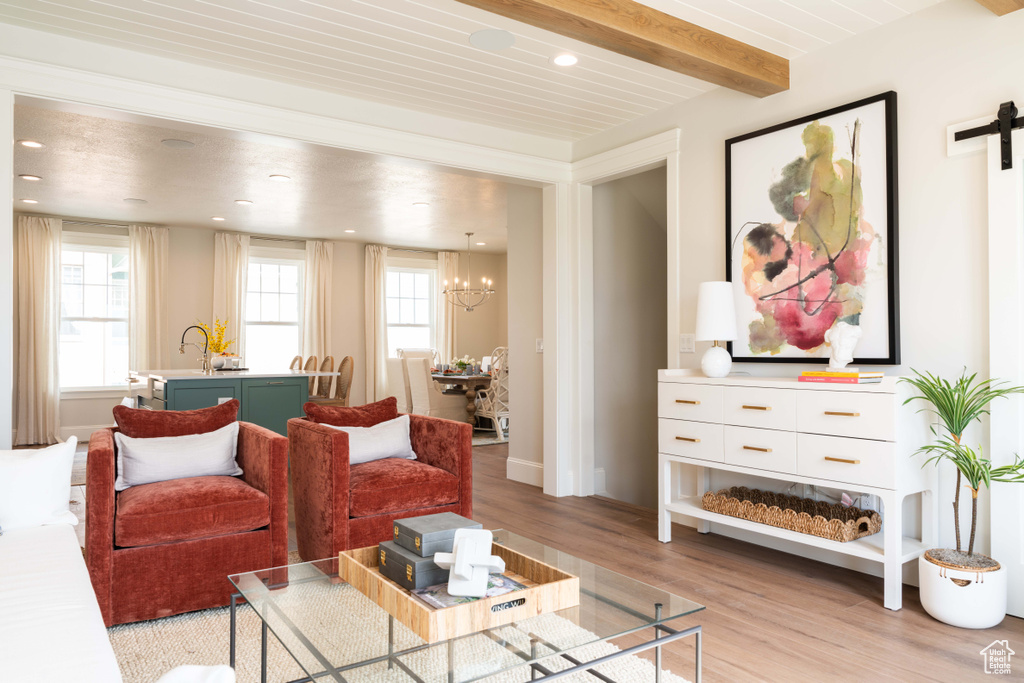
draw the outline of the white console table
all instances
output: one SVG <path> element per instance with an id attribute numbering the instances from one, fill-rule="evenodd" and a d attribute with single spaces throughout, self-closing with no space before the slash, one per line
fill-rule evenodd
<path id="1" fill-rule="evenodd" d="M 885 377 L 881 383 L 861 385 L 798 382 L 795 378 L 765 378 L 747 377 L 707 378 L 687 370 L 660 370 L 659 375 L 659 541 L 670 542 L 672 513 L 697 518 L 699 532 L 708 534 L 711 522 L 883 563 L 885 608 L 899 610 L 902 603 L 902 566 L 936 545 L 935 468 L 921 468 L 924 460 L 911 454 L 930 437 L 926 416 L 916 413 L 920 405 L 902 405 L 910 390 L 895 377 Z M 842 543 L 704 510 L 700 500 L 709 487 L 711 470 L 720 470 L 879 496 L 882 503 L 882 532 L 852 542 Z M 903 536 L 902 506 L 905 496 L 921 493 L 921 539 Z M 696 466 L 697 495 L 683 494 L 679 469 L 683 465 Z"/>

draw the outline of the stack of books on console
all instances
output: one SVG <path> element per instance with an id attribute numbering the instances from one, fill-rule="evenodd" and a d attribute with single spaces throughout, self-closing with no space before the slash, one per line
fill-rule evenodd
<path id="1" fill-rule="evenodd" d="M 832 371 L 831 371 L 809 371 L 803 372 L 799 378 L 799 382 L 833 383 L 844 384 L 863 384 L 880 383 L 884 376 L 883 372 Z"/>

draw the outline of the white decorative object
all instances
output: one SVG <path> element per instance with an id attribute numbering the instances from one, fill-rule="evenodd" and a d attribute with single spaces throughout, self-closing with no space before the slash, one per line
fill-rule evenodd
<path id="1" fill-rule="evenodd" d="M 42 449 L 20 449 L 0 452 L 0 534 L 18 529 L 50 524 L 77 524 L 77 518 L 69 509 L 70 479 L 77 439 L 72 436 L 68 441 Z"/>
<path id="2" fill-rule="evenodd" d="M 922 605 L 928 614 L 940 621 L 960 628 L 983 629 L 998 625 L 1005 618 L 1007 606 L 1007 573 L 1004 566 L 992 571 L 979 572 L 942 567 L 921 556 L 918 563 L 919 569 L 920 597 Z"/>
<path id="3" fill-rule="evenodd" d="M 117 450 L 117 477 L 114 485 L 115 491 L 122 491 L 132 486 L 175 479 L 205 476 L 237 476 L 244 473 L 236 461 L 238 423 L 234 422 L 222 428 L 208 433 L 168 437 L 142 438 L 130 438 L 119 432 L 114 434 Z"/>
<path id="4" fill-rule="evenodd" d="M 659 541 L 670 542 L 674 514 L 696 519 L 698 532 L 733 528 L 832 552 L 835 564 L 852 557 L 881 565 L 884 577 L 884 607 L 897 611 L 902 605 L 902 571 L 905 563 L 915 560 L 936 542 L 935 468 L 922 469 L 909 455 L 932 438 L 927 417 L 905 402 L 912 390 L 895 377 L 886 377 L 877 385 L 802 383 L 795 378 L 734 377 L 710 379 L 688 370 L 660 370 L 658 390 L 659 492 Z M 734 479 L 738 474 L 771 479 L 784 489 L 784 481 L 874 495 L 881 502 L 882 532 L 846 544 L 705 510 L 701 500 L 704 492 L 725 487 L 717 472 L 734 486 L 745 482 Z M 905 498 L 919 493 L 920 535 L 904 535 L 902 516 Z"/>
<path id="5" fill-rule="evenodd" d="M 501 573 L 505 571 L 505 562 L 501 557 L 490 554 L 493 538 L 492 531 L 481 529 L 458 529 L 455 533 L 452 553 L 435 553 L 433 560 L 440 567 L 451 571 L 447 590 L 451 596 L 482 597 L 486 594 L 489 574 L 494 573 Z"/>
<path id="6" fill-rule="evenodd" d="M 719 342 L 732 341 L 737 338 L 735 305 L 731 282 L 722 281 L 700 283 L 698 293 L 696 335 L 696 341 L 711 341 L 715 344 L 705 352 L 700 365 L 706 377 L 726 377 L 731 370 L 732 358 L 724 347 L 719 346 Z"/>
<path id="7" fill-rule="evenodd" d="M 410 432 L 410 419 L 408 415 L 403 415 L 370 427 L 341 427 L 324 423 L 325 426 L 349 433 L 349 463 L 353 465 L 387 458 L 416 459 L 416 455 L 411 445 Z"/>
<path id="8" fill-rule="evenodd" d="M 862 331 L 860 327 L 841 321 L 825 332 L 824 340 L 831 347 L 829 370 L 843 370 L 854 359 L 854 350 L 862 335 Z"/>
<path id="9" fill-rule="evenodd" d="M 229 357 L 221 356 L 218 355 L 211 358 L 211 365 L 214 370 L 218 370 L 223 369 L 230 366 L 231 361 Z"/>

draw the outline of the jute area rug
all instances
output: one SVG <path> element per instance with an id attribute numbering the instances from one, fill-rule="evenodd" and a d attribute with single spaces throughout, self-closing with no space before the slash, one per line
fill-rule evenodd
<path id="1" fill-rule="evenodd" d="M 184 664 L 216 665 L 229 663 L 229 608 L 218 608 L 145 622 L 115 626 L 108 632 L 126 683 L 151 683 L 173 667 Z M 377 607 L 351 587 L 310 583 L 289 587 L 289 597 L 304 602 L 302 630 L 324 649 L 332 661 L 359 661 L 386 653 L 388 620 Z M 500 660 L 510 666 L 521 661 L 515 654 L 488 637 L 479 634 L 456 642 L 456 681 L 477 679 L 496 668 L 493 663 Z M 526 629 L 563 648 L 592 638 L 588 632 L 558 615 L 543 615 L 528 620 L 520 630 L 510 626 L 499 629 L 496 634 L 528 652 L 530 647 Z M 236 671 L 240 683 L 260 681 L 260 620 L 252 608 L 244 604 L 238 609 Z M 447 683 L 447 648 L 443 644 L 401 658 L 428 683 Z M 630 656 L 602 665 L 596 669 L 619 683 L 654 683 L 654 665 L 647 659 Z M 272 633 L 268 637 L 268 680 L 278 682 L 299 679 L 306 675 Z M 384 663 L 345 672 L 344 677 L 350 683 L 408 683 L 411 679 L 397 667 L 390 671 Z M 615 645 L 597 642 L 574 651 L 573 655 L 586 662 L 619 650 Z M 520 666 L 484 679 L 490 683 L 523 683 L 530 680 L 530 669 Z M 407 648 L 422 641 L 396 622 L 396 649 Z M 572 665 L 556 656 L 542 662 L 551 670 L 567 669 Z M 597 679 L 584 672 L 565 679 L 574 683 L 597 683 Z M 683 678 L 664 671 L 662 683 L 687 683 Z"/>

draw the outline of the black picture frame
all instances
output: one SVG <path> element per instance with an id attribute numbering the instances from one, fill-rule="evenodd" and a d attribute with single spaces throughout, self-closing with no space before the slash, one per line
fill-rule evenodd
<path id="1" fill-rule="evenodd" d="M 864 309 L 857 316 L 857 323 L 870 330 L 871 348 L 858 347 L 856 352 L 869 354 L 855 356 L 853 363 L 868 365 L 899 365 L 900 359 L 898 241 L 897 92 L 890 91 L 725 140 L 726 222 L 726 279 L 732 282 L 734 273 L 742 274 L 742 268 L 734 267 L 734 261 L 742 257 L 745 242 L 738 239 L 754 223 L 775 225 L 776 220 L 787 221 L 785 217 L 777 213 L 772 216 L 738 216 L 741 193 L 768 192 L 766 187 L 736 187 L 735 179 L 741 156 L 749 156 L 753 147 L 741 149 L 741 145 L 771 136 L 785 136 L 785 146 L 791 146 L 790 135 L 801 136 L 801 131 L 814 122 L 843 115 L 845 119 L 858 118 L 858 110 L 879 119 L 878 105 L 882 105 L 881 120 L 870 135 L 876 146 L 881 136 L 884 149 L 872 149 L 873 167 L 862 166 L 852 177 L 859 178 L 866 174 L 884 174 L 885 207 L 872 207 L 871 217 L 877 224 L 884 216 L 884 225 L 871 224 L 873 232 L 882 238 L 874 249 L 885 249 L 885 311 L 879 313 L 877 300 L 871 310 Z M 828 347 L 820 346 L 811 351 L 802 351 L 796 346 L 788 346 L 784 351 L 756 353 L 750 346 L 751 315 L 757 316 L 757 301 L 771 300 L 764 296 L 756 298 L 746 292 L 746 282 L 739 282 L 733 287 L 736 298 L 739 342 L 728 341 L 728 348 L 735 362 L 771 363 L 828 363 Z M 765 171 L 780 170 L 791 159 L 765 159 Z M 845 251 L 827 258 L 833 276 L 833 288 L 829 290 L 829 297 L 835 292 L 835 259 Z M 840 132 L 833 130 L 836 150 L 840 145 Z M 864 220 L 865 206 L 858 206 L 860 219 Z M 792 251 L 786 251 L 786 263 L 791 263 Z M 776 235 L 788 246 L 784 233 Z M 874 277 L 875 290 L 882 279 Z M 886 330 L 880 330 L 881 321 L 885 322 Z M 832 159 L 841 159 L 840 155 L 834 154 Z"/>

